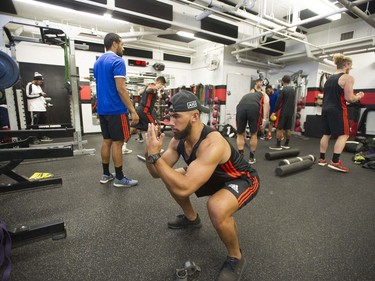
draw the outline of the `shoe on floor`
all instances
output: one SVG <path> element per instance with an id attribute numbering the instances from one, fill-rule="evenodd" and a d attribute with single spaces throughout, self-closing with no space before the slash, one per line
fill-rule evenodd
<path id="1" fill-rule="evenodd" d="M 348 168 L 344 167 L 342 161 L 337 161 L 339 162 L 335 163 L 331 160 L 329 164 L 328 163 L 328 167 L 334 170 L 335 170 L 346 173 L 350 170 Z"/>
<path id="2" fill-rule="evenodd" d="M 272 139 L 272 135 L 271 134 L 267 134 L 266 137 L 267 140 L 271 140 Z"/>
<path id="3" fill-rule="evenodd" d="M 222 267 L 219 275 L 217 279 L 217 281 L 237 281 L 241 280 L 241 277 L 243 273 L 246 263 L 245 255 L 241 252 L 242 256 L 241 260 L 239 260 L 235 258 L 227 256 L 227 260 L 224 263 Z"/>
<path id="4" fill-rule="evenodd" d="M 122 148 L 122 154 L 128 154 L 132 153 L 133 150 L 132 150 L 125 148 L 126 149 Z"/>
<path id="5" fill-rule="evenodd" d="M 143 138 L 139 138 L 139 137 L 135 139 L 137 142 L 142 143 L 144 142 L 144 139 Z"/>
<path id="6" fill-rule="evenodd" d="M 281 145 L 281 148 L 286 149 L 290 149 L 290 147 L 286 145 Z"/>
<path id="7" fill-rule="evenodd" d="M 326 166 L 328 164 L 326 160 L 324 159 L 320 159 L 318 163 L 319 166 Z"/>
<path id="8" fill-rule="evenodd" d="M 101 176 L 100 183 L 104 184 L 109 182 L 110 181 L 114 180 L 115 176 L 114 174 L 106 175 L 104 174 Z"/>
<path id="9" fill-rule="evenodd" d="M 168 222 L 168 228 L 173 229 L 195 228 L 199 228 L 202 226 L 201 221 L 198 214 L 197 213 L 197 218 L 193 221 L 188 220 L 185 215 L 178 215 L 174 221 L 172 222 Z"/>
<path id="10" fill-rule="evenodd" d="M 138 182 L 137 180 L 130 179 L 125 176 L 120 180 L 116 178 L 115 177 L 113 185 L 116 187 L 130 187 L 135 186 L 139 183 Z"/>
<path id="11" fill-rule="evenodd" d="M 272 146 L 274 147 L 269 147 L 269 149 L 274 150 L 282 150 L 282 147 L 280 146 Z"/>
<path id="12" fill-rule="evenodd" d="M 249 164 L 251 164 L 251 165 L 256 163 L 256 159 L 254 158 L 250 158 L 249 160 Z"/>

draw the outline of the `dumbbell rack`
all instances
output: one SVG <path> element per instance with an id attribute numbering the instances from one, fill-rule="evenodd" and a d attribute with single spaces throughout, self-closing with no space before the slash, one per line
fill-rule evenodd
<path id="1" fill-rule="evenodd" d="M 212 104 L 212 110 L 211 123 L 211 127 L 214 129 L 218 130 L 220 125 L 220 101 L 218 97 L 215 97 Z"/>

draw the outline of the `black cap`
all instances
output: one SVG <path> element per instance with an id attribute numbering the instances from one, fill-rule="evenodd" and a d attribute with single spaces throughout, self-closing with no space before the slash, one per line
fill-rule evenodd
<path id="1" fill-rule="evenodd" d="M 195 95 L 191 92 L 186 90 L 181 90 L 181 91 L 174 95 L 171 100 L 171 106 L 170 110 L 174 112 L 185 112 L 189 111 L 198 110 L 205 113 L 210 113 L 210 109 L 206 107 L 202 106 L 202 105 Z"/>

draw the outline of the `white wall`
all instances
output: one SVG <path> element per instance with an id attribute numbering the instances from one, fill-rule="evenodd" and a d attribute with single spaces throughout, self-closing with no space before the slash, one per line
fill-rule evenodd
<path id="1" fill-rule="evenodd" d="M 20 42 L 16 47 L 16 57 L 18 62 L 34 63 L 54 65 L 64 65 L 64 51 L 62 47 L 56 46 L 52 46 L 41 44 L 26 42 Z M 42 70 L 39 71 L 43 74 Z"/>
<path id="2" fill-rule="evenodd" d="M 350 73 L 355 79 L 354 89 L 366 89 L 370 88 L 375 89 L 375 52 L 370 53 L 354 55 L 350 56 L 353 61 L 353 68 Z"/>
<path id="3" fill-rule="evenodd" d="M 335 42 L 339 42 L 341 38 L 341 34 L 353 31 L 353 38 L 360 38 L 370 36 L 375 36 L 375 29 L 361 19 L 357 19 L 357 21 L 353 23 L 339 26 L 335 27 L 331 27 L 334 25 L 327 25 L 328 29 L 325 29 L 319 32 L 316 32 L 312 34 L 307 36 L 309 42 L 315 45 L 319 46 L 329 44 Z"/>
<path id="4" fill-rule="evenodd" d="M 194 84 L 202 83 L 203 84 L 210 84 L 214 85 L 225 84 L 224 74 L 225 64 L 223 63 L 224 53 L 224 49 L 223 45 L 214 43 L 208 43 L 201 46 L 196 49 L 198 51 L 192 56 L 191 75 L 191 83 Z M 206 67 L 209 63 L 210 58 L 217 58 L 220 62 L 218 68 L 214 70 L 210 70 Z"/>
<path id="5" fill-rule="evenodd" d="M 20 42 L 16 47 L 16 53 L 17 61 L 22 62 L 55 65 L 64 65 L 64 53 L 63 48 L 57 46 L 53 46 L 27 42 Z M 170 75 L 174 77 L 170 82 L 169 87 L 178 87 L 184 85 L 190 85 L 192 82 L 192 73 L 190 64 L 179 63 L 167 61 L 163 63 L 167 66 L 163 72 L 157 72 L 158 75 Z M 105 53 L 92 52 L 80 50 L 75 50 L 75 54 L 76 66 L 79 67 L 80 80 L 86 80 L 89 75 L 89 69 L 93 67 L 97 57 Z M 159 50 L 154 52 L 154 59 L 147 59 L 149 65 L 145 67 L 139 67 L 127 66 L 127 73 L 156 72 L 151 66 L 156 62 L 161 62 L 159 57 L 163 57 Z M 140 58 L 128 57 L 123 56 L 124 60 L 133 59 L 138 59 Z M 41 68 L 40 72 L 43 72 Z"/>

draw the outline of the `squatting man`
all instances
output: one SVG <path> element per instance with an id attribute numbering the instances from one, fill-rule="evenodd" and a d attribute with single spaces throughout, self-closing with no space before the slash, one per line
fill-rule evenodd
<path id="1" fill-rule="evenodd" d="M 182 209 L 183 214 L 178 216 L 174 221 L 168 223 L 168 227 L 172 229 L 197 228 L 201 227 L 201 222 L 199 217 L 192 205 L 189 197 L 194 193 L 199 197 L 208 196 L 207 207 L 210 219 L 214 227 L 225 246 L 227 251 L 227 257 L 218 277 L 218 281 L 240 280 L 246 263 L 245 256 L 239 245 L 236 223 L 233 214 L 247 204 L 257 193 L 259 186 L 259 180 L 257 173 L 239 153 L 220 133 L 201 122 L 200 117 L 201 112 L 209 113 L 209 109 L 202 106 L 194 94 L 183 89 L 172 97 L 171 104 L 170 122 L 174 136 L 169 143 L 165 152 L 161 155 L 161 151 L 166 134 L 159 134 L 159 128 L 153 124 L 149 124 L 146 136 L 146 165 L 151 175 L 155 178 L 161 178 L 174 199 Z M 184 168 L 173 169 L 181 155 L 188 166 Z"/>

